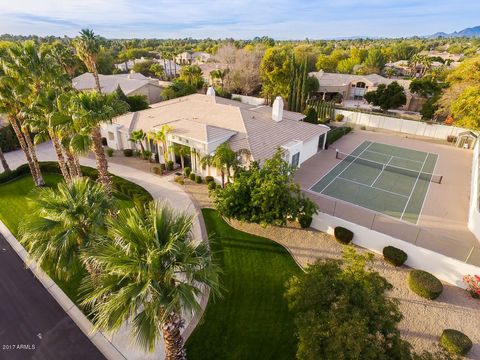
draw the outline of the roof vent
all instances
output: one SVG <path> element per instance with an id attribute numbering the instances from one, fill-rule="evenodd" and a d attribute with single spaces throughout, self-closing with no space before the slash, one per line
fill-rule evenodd
<path id="1" fill-rule="evenodd" d="M 208 87 L 206 94 L 206 95 L 210 96 L 214 96 L 215 98 L 216 93 L 215 95 L 215 91 L 214 88 L 210 86 L 211 87 Z"/>
<path id="2" fill-rule="evenodd" d="M 272 119 L 277 122 L 278 122 L 282 121 L 283 117 L 283 109 L 284 105 L 283 100 L 280 96 L 277 96 L 273 104 L 272 109 Z"/>

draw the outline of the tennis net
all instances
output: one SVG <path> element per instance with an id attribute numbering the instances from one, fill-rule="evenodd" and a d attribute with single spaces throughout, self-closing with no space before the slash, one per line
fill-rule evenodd
<path id="1" fill-rule="evenodd" d="M 380 169 L 384 171 L 388 171 L 428 181 L 440 184 L 442 183 L 443 176 L 441 175 L 419 171 L 382 163 L 371 160 L 361 158 L 354 155 L 349 154 L 336 150 L 336 158 L 344 161 L 351 162 L 368 166 Z"/>

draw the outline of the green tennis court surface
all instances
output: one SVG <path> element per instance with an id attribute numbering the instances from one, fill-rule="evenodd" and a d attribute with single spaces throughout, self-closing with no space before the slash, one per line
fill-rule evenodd
<path id="1" fill-rule="evenodd" d="M 337 157 L 343 160 L 316 183 L 310 190 L 372 210 L 416 224 L 419 218 L 427 192 L 431 182 L 441 183 L 442 177 L 434 174 L 435 166 L 439 155 L 368 141 L 361 143 L 351 154 L 337 153 Z"/>

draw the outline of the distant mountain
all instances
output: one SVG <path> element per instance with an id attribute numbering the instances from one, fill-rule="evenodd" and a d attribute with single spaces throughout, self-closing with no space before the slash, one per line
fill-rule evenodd
<path id="1" fill-rule="evenodd" d="M 432 35 L 426 37 L 429 38 L 436 38 L 440 37 L 445 38 L 468 37 L 480 37 L 480 26 L 476 26 L 476 27 L 467 28 L 460 31 L 456 31 L 452 33 L 438 32 Z"/>

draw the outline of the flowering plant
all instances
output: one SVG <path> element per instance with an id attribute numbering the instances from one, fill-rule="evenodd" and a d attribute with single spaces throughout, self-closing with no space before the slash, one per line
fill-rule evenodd
<path id="1" fill-rule="evenodd" d="M 467 290 L 472 296 L 476 298 L 480 298 L 480 276 L 478 275 L 466 275 L 463 277 L 463 281 L 467 284 Z"/>

